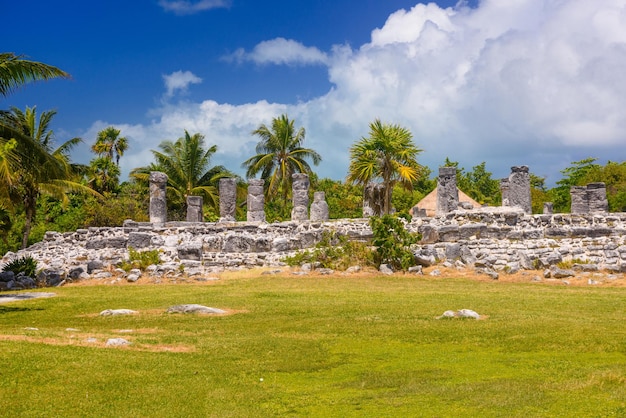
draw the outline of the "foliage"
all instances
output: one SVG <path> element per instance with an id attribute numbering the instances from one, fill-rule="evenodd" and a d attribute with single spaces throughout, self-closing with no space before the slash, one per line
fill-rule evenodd
<path id="1" fill-rule="evenodd" d="M 171 218 L 186 218 L 186 200 L 188 196 L 202 196 L 205 204 L 217 210 L 218 204 L 218 183 L 220 178 L 237 177 L 222 166 L 210 166 L 211 157 L 218 151 L 216 145 L 205 148 L 204 136 L 199 133 L 191 135 L 185 129 L 185 135 L 174 142 L 170 141 L 164 141 L 158 146 L 162 151 L 151 150 L 157 162 L 145 167 L 136 168 L 131 171 L 130 176 L 147 188 L 151 171 L 159 171 L 164 173 L 168 176 L 167 189 L 168 213 L 177 214 Z"/>
<path id="2" fill-rule="evenodd" d="M 550 202 L 550 195 L 545 185 L 545 177 L 540 177 L 530 172 L 531 199 L 532 213 L 537 214 L 543 213 L 544 203 Z"/>
<path id="3" fill-rule="evenodd" d="M 626 161 L 620 163 L 608 161 L 606 165 L 592 165 L 579 182 L 579 185 L 585 185 L 594 182 L 603 182 L 606 186 L 607 198 L 610 212 L 626 212 Z"/>
<path id="4" fill-rule="evenodd" d="M 284 114 L 277 118 L 273 118 L 271 126 L 261 125 L 251 133 L 261 138 L 256 147 L 256 155 L 245 161 L 241 166 L 246 169 L 246 178 L 255 177 L 260 172 L 261 178 L 265 180 L 266 197 L 268 201 L 277 194 L 282 194 L 285 206 L 291 191 L 293 173 L 302 173 L 311 174 L 312 170 L 307 160 L 311 159 L 314 165 L 318 165 L 322 158 L 315 150 L 302 147 L 305 139 L 305 128 L 295 129 L 295 120 L 289 120 L 288 115 Z"/>
<path id="5" fill-rule="evenodd" d="M 390 215 L 384 215 L 381 217 L 374 217 L 370 218 L 370 224 L 373 234 L 373 244 L 375 248 L 375 255 L 374 260 L 377 266 L 384 264 L 390 264 L 394 269 L 401 270 L 406 270 L 415 264 L 415 258 L 413 252 L 409 248 L 419 240 L 419 236 L 411 233 L 406 230 L 403 221 L 398 217 Z"/>
<path id="6" fill-rule="evenodd" d="M 120 158 L 128 148 L 128 141 L 126 137 L 120 137 L 121 131 L 112 126 L 109 126 L 97 134 L 96 142 L 92 145 L 91 150 L 99 156 L 107 158 L 111 161 L 114 161 L 118 167 Z"/>
<path id="7" fill-rule="evenodd" d="M 584 180 L 587 174 L 599 166 L 595 164 L 596 158 L 587 158 L 582 160 L 573 162 L 568 167 L 560 171 L 563 175 L 562 179 L 556 182 L 557 186 L 549 191 L 554 207 L 554 211 L 566 213 L 570 212 L 571 201 L 570 190 L 571 186 L 579 186 L 584 185 Z"/>
<path id="8" fill-rule="evenodd" d="M 362 217 L 363 201 L 363 189 L 359 186 L 337 180 L 326 178 L 319 180 L 313 177 L 311 180 L 312 189 L 316 191 L 321 191 L 325 192 L 326 201 L 329 207 L 329 217 L 332 219 L 341 219 L 358 218 Z"/>
<path id="9" fill-rule="evenodd" d="M 342 270 L 354 265 L 365 266 L 373 264 L 372 252 L 366 243 L 349 240 L 346 236 L 337 234 L 336 231 L 324 231 L 320 241 L 312 251 L 303 251 L 291 257 L 287 257 L 283 261 L 291 266 L 299 266 L 305 263 L 314 263 L 321 267 Z"/>
<path id="10" fill-rule="evenodd" d="M 132 269 L 136 269 L 145 270 L 148 266 L 153 265 L 157 265 L 161 263 L 159 250 L 152 250 L 138 251 L 129 246 L 128 253 L 129 251 L 129 260 L 121 263 L 120 267 L 124 270 L 128 272 Z"/>
<path id="11" fill-rule="evenodd" d="M 7 180 L 9 201 L 24 208 L 25 220 L 21 247 L 26 248 L 32 225 L 36 217 L 37 201 L 41 194 L 47 194 L 60 200 L 64 204 L 69 203 L 67 193 L 73 191 L 96 194 L 93 190 L 77 182 L 76 171 L 76 166 L 70 164 L 69 155 L 70 150 L 81 142 L 81 138 L 74 138 L 67 141 L 55 149 L 52 148 L 54 135 L 50 125 L 56 111 L 45 111 L 38 117 L 36 109 L 27 107 L 24 112 L 13 106 L 10 111 L 0 113 L 0 125 L 7 127 L 18 138 L 28 138 L 28 140 L 18 140 L 16 149 L 18 156 L 27 156 L 12 167 L 12 179 Z"/>
<path id="12" fill-rule="evenodd" d="M 389 214 L 391 210 L 391 197 L 393 188 L 397 182 L 410 189 L 414 182 L 418 180 L 422 173 L 421 168 L 416 159 L 421 150 L 413 143 L 411 131 L 398 125 L 384 123 L 377 119 L 370 124 L 369 137 L 363 137 L 350 148 L 350 164 L 346 181 L 364 186 L 377 179 L 382 180 L 384 197 L 383 208 L 384 214 Z"/>
<path id="13" fill-rule="evenodd" d="M 422 199 L 426 196 L 423 193 L 417 190 L 408 190 L 396 185 L 393 190 L 392 199 L 392 207 L 396 210 L 395 215 L 410 215 L 409 211 Z"/>
<path id="14" fill-rule="evenodd" d="M 0 53 L 0 96 L 5 97 L 21 86 L 30 82 L 42 80 L 47 80 L 60 77 L 69 78 L 69 74 L 56 67 L 39 62 L 27 60 L 24 56 L 16 55 L 13 53 Z"/>
<path id="15" fill-rule="evenodd" d="M 18 273 L 22 273 L 26 276 L 33 278 L 35 277 L 37 269 L 37 261 L 31 256 L 26 255 L 15 259 L 5 264 L 2 268 L 2 272 L 12 271 L 16 276 Z"/>

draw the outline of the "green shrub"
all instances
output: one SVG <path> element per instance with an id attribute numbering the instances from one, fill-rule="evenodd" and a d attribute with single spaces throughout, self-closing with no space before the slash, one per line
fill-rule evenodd
<path id="1" fill-rule="evenodd" d="M 159 251 L 155 249 L 156 250 L 137 251 L 130 247 L 129 248 L 129 260 L 122 262 L 120 266 L 123 270 L 128 271 L 134 268 L 137 268 L 143 271 L 150 265 L 157 265 L 161 262 L 160 258 Z"/>
<path id="2" fill-rule="evenodd" d="M 33 278 L 35 277 L 37 269 L 37 261 L 33 257 L 29 256 L 24 256 L 13 260 L 5 264 L 2 269 L 2 272 L 11 271 L 15 274 L 22 273 L 27 276 Z"/>
<path id="3" fill-rule="evenodd" d="M 373 244 L 375 248 L 374 255 L 374 260 L 377 266 L 385 263 L 391 265 L 394 269 L 405 270 L 416 264 L 414 255 L 410 249 L 411 245 L 416 243 L 419 239 L 419 235 L 408 232 L 399 217 L 388 215 L 384 215 L 381 217 L 374 217 L 370 218 L 370 224 L 373 234 Z"/>
<path id="4" fill-rule="evenodd" d="M 348 240 L 347 236 L 337 234 L 336 231 L 324 231 L 320 242 L 311 250 L 301 252 L 291 257 L 287 257 L 283 261 L 291 266 L 297 266 L 306 263 L 318 263 L 320 267 L 342 270 L 354 265 L 371 265 L 373 262 L 372 252 L 366 243 L 353 241 Z"/>

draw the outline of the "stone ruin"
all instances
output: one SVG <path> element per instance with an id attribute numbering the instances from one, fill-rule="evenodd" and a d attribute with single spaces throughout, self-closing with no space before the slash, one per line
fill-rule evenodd
<path id="1" fill-rule="evenodd" d="M 220 222 L 235 222 L 236 208 L 237 186 L 235 178 L 223 178 L 219 180 L 219 200 Z"/>
<path id="2" fill-rule="evenodd" d="M 264 192 L 264 179 L 250 179 L 248 185 L 247 208 L 247 222 L 265 222 L 266 218 L 264 208 L 265 201 Z"/>
<path id="3" fill-rule="evenodd" d="M 368 218 L 374 216 L 382 216 L 384 211 L 384 188 L 382 184 L 381 183 L 368 183 L 364 188 L 363 205 L 363 217 Z"/>
<path id="4" fill-rule="evenodd" d="M 442 215 L 458 209 L 459 199 L 456 178 L 456 167 L 439 167 L 439 175 L 437 183 L 437 196 L 436 215 Z"/>
<path id="5" fill-rule="evenodd" d="M 599 182 L 590 183 L 586 186 L 574 186 L 570 188 L 571 202 L 571 214 L 581 214 L 608 213 L 608 202 L 606 194 L 606 188 L 605 183 Z"/>
<path id="6" fill-rule="evenodd" d="M 511 169 L 511 173 L 507 179 L 501 179 L 502 206 L 509 207 L 518 207 L 528 214 L 532 213 L 530 186 L 530 176 L 528 166 L 513 166 Z"/>
<path id="7" fill-rule="evenodd" d="M 168 178 L 166 174 L 161 172 L 151 172 L 149 177 L 150 183 L 150 199 L 149 208 L 150 222 L 157 225 L 163 225 L 167 220 L 167 213 L 166 190 L 167 182 Z"/>
<path id="8" fill-rule="evenodd" d="M 309 219 L 308 207 L 309 201 L 309 178 L 307 174 L 301 173 L 296 173 L 292 175 L 292 195 L 293 207 L 291 213 L 291 219 L 295 221 L 304 221 Z"/>

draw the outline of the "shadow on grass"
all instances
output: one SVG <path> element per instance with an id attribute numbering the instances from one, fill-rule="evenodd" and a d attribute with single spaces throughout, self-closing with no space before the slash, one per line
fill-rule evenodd
<path id="1" fill-rule="evenodd" d="M 45 310 L 42 308 L 36 308 L 16 307 L 12 307 L 0 306 L 0 314 L 10 313 L 19 312 L 41 311 Z"/>

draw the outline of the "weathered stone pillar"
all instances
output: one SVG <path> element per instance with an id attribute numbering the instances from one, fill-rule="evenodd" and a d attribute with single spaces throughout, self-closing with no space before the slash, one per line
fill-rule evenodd
<path id="1" fill-rule="evenodd" d="M 293 208 L 291 214 L 291 219 L 295 221 L 304 221 L 309 219 L 308 210 L 309 199 L 308 195 L 309 187 L 309 178 L 307 174 L 301 173 L 296 173 L 292 175 L 292 194 Z"/>
<path id="2" fill-rule="evenodd" d="M 382 216 L 384 208 L 384 189 L 382 184 L 376 183 L 369 183 L 364 187 L 363 206 L 363 217 L 368 218 L 374 216 Z"/>
<path id="3" fill-rule="evenodd" d="M 594 183 L 589 183 L 587 186 L 587 197 L 589 209 L 589 213 L 608 213 L 608 202 L 606 194 L 606 188 L 605 183 L 601 182 L 596 182 Z"/>
<path id="4" fill-rule="evenodd" d="M 589 213 L 589 205 L 587 193 L 587 188 L 584 186 L 573 186 L 570 188 L 571 204 L 570 212 L 573 214 L 584 214 Z"/>
<path id="5" fill-rule="evenodd" d="M 164 225 L 167 220 L 167 212 L 166 189 L 168 177 L 165 173 L 154 171 L 150 173 L 149 179 L 150 185 L 150 205 L 149 210 L 150 222 L 157 225 Z"/>
<path id="6" fill-rule="evenodd" d="M 186 222 L 203 222 L 204 218 L 203 217 L 203 198 L 200 196 L 188 196 L 186 202 L 187 200 L 187 209 Z"/>
<path id="7" fill-rule="evenodd" d="M 553 214 L 553 203 L 551 202 L 544 202 L 543 209 L 543 214 Z"/>
<path id="8" fill-rule="evenodd" d="M 437 196 L 436 215 L 442 215 L 458 209 L 459 199 L 456 178 L 456 167 L 439 167 L 439 174 L 437 186 Z"/>
<path id="9" fill-rule="evenodd" d="M 532 213 L 531 197 L 530 190 L 530 175 L 528 166 L 515 166 L 511 168 L 511 173 L 509 177 L 509 189 L 508 196 L 509 206 L 516 206 L 521 208 L 524 212 L 528 214 Z"/>
<path id="10" fill-rule="evenodd" d="M 235 221 L 236 207 L 236 178 L 223 178 L 219 180 L 219 183 L 220 222 L 230 222 Z"/>
<path id="11" fill-rule="evenodd" d="M 329 219 L 329 208 L 327 203 L 325 199 L 325 192 L 318 191 L 320 192 L 314 192 L 314 200 L 311 205 L 310 212 L 310 220 L 315 221 L 325 221 Z"/>
<path id="12" fill-rule="evenodd" d="M 250 179 L 248 183 L 247 208 L 247 222 L 263 222 L 266 220 L 264 208 L 264 179 Z"/>
<path id="13" fill-rule="evenodd" d="M 501 206 L 510 206 L 510 182 L 508 178 L 505 178 L 500 180 L 500 188 L 501 192 L 502 200 Z"/>

